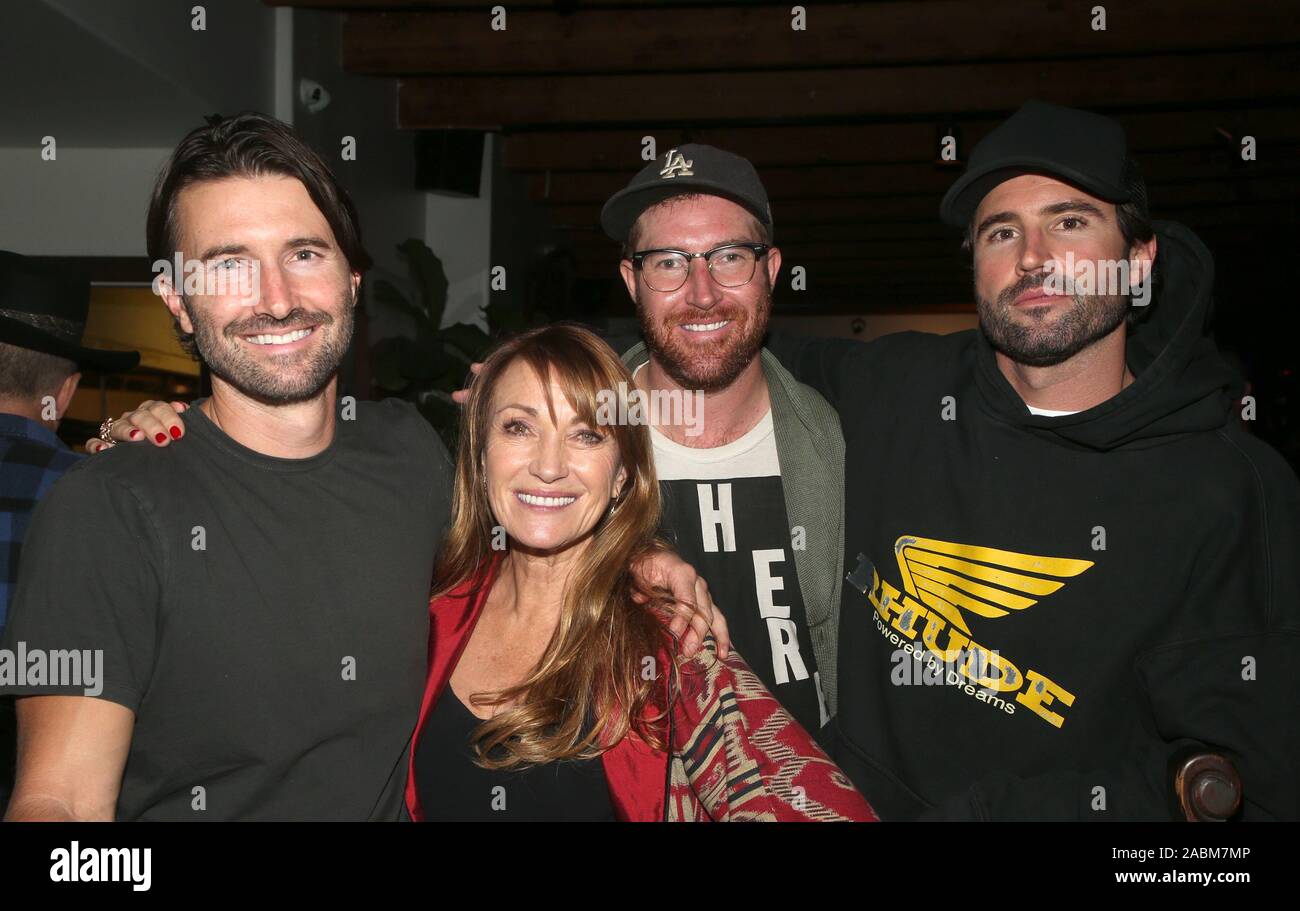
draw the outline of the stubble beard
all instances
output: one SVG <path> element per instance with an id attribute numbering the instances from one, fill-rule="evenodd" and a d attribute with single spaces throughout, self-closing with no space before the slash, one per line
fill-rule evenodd
<path id="1" fill-rule="evenodd" d="M 715 340 L 690 343 L 679 338 L 674 331 L 684 320 L 680 314 L 667 316 L 656 322 L 651 318 L 638 293 L 637 310 L 647 348 L 652 356 L 683 389 L 716 392 L 731 385 L 760 352 L 770 319 L 772 292 L 766 288 L 752 314 L 740 308 L 722 305 L 708 311 L 708 322 L 731 320 L 734 328 L 725 337 Z M 691 321 L 700 322 L 700 317 L 693 317 Z"/>
<path id="2" fill-rule="evenodd" d="M 335 374 L 349 347 L 354 327 L 354 303 L 346 291 L 338 319 L 327 313 L 296 308 L 278 321 L 263 315 L 234 322 L 219 330 L 182 300 L 194 329 L 194 343 L 200 358 L 212 373 L 246 396 L 268 404 L 279 405 L 309 400 L 318 394 Z M 264 358 L 255 356 L 238 337 L 252 333 L 282 334 L 304 328 L 313 328 L 319 337 L 307 349 Z"/>
<path id="3" fill-rule="evenodd" d="M 1060 298 L 1071 302 L 1068 310 L 1059 314 L 1060 304 L 1018 312 L 1014 303 L 1018 296 L 1043 284 L 1042 275 L 1028 275 L 1000 293 L 994 302 L 975 294 L 980 328 L 994 349 L 1017 363 L 1033 367 L 1053 366 L 1064 362 L 1111 333 L 1125 321 L 1129 303 L 1128 295 L 1065 295 Z"/>

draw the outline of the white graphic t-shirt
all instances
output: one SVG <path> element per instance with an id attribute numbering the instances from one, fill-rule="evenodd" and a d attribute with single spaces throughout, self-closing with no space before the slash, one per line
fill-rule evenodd
<path id="1" fill-rule="evenodd" d="M 683 558 L 699 570 L 727 621 L 734 646 L 797 721 L 814 733 L 827 719 L 793 555 L 792 532 L 786 510 L 771 410 L 755 427 L 740 438 L 723 446 L 701 449 L 680 445 L 651 427 L 655 461 L 664 501 L 664 530 Z"/>

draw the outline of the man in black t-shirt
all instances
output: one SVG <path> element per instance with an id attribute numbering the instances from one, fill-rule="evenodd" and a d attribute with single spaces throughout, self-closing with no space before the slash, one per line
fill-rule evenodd
<path id="1" fill-rule="evenodd" d="M 5 641 L 11 671 L 0 683 L 18 699 L 21 757 L 9 817 L 16 819 L 396 819 L 404 781 L 403 755 L 416 715 L 425 662 L 428 584 L 438 531 L 448 515 L 451 465 L 437 436 L 410 405 L 339 402 L 336 370 L 349 343 L 361 274 L 368 265 L 351 204 L 322 161 L 285 126 L 261 115 L 243 115 L 195 130 L 181 142 L 159 176 L 149 213 L 149 257 L 170 267 L 155 282 L 182 339 L 212 371 L 212 395 L 190 410 L 187 434 L 166 448 L 124 447 L 71 468 L 34 513 Z"/>

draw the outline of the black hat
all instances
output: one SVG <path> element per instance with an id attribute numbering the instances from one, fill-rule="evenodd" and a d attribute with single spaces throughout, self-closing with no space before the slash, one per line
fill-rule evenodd
<path id="1" fill-rule="evenodd" d="M 81 346 L 89 306 L 90 284 L 85 278 L 77 278 L 41 265 L 16 253 L 0 250 L 0 342 L 69 359 L 81 367 L 91 367 L 103 372 L 118 372 L 133 369 L 139 361 L 139 352 L 96 349 Z"/>
<path id="2" fill-rule="evenodd" d="M 1127 157 L 1126 133 L 1118 122 L 1098 114 L 1031 100 L 974 146 L 966 172 L 947 191 L 940 208 L 941 220 L 956 227 L 966 227 L 985 195 L 1001 182 L 1023 174 L 1042 173 L 1059 178 L 1111 203 L 1131 201 L 1124 179 Z"/>
<path id="3" fill-rule="evenodd" d="M 772 216 L 767 194 L 753 165 L 743 157 L 706 145 L 692 143 L 673 148 L 647 165 L 635 175 L 626 187 L 612 196 L 602 208 L 601 224 L 608 235 L 619 242 L 625 241 L 635 220 L 648 208 L 675 194 L 694 191 L 724 197 L 746 208 L 768 228 L 772 228 Z"/>

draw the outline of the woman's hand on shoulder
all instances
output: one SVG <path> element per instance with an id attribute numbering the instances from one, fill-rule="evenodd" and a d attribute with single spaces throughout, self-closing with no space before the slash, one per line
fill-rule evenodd
<path id="1" fill-rule="evenodd" d="M 190 408 L 186 402 L 167 402 L 150 400 L 143 403 L 133 410 L 126 412 L 119 418 L 111 419 L 107 435 L 112 442 L 106 442 L 99 438 L 90 438 L 84 445 L 85 450 L 92 454 L 102 451 L 120 442 L 150 442 L 159 447 L 168 445 L 171 440 L 181 438 L 184 434 L 184 424 L 178 415 Z"/>

